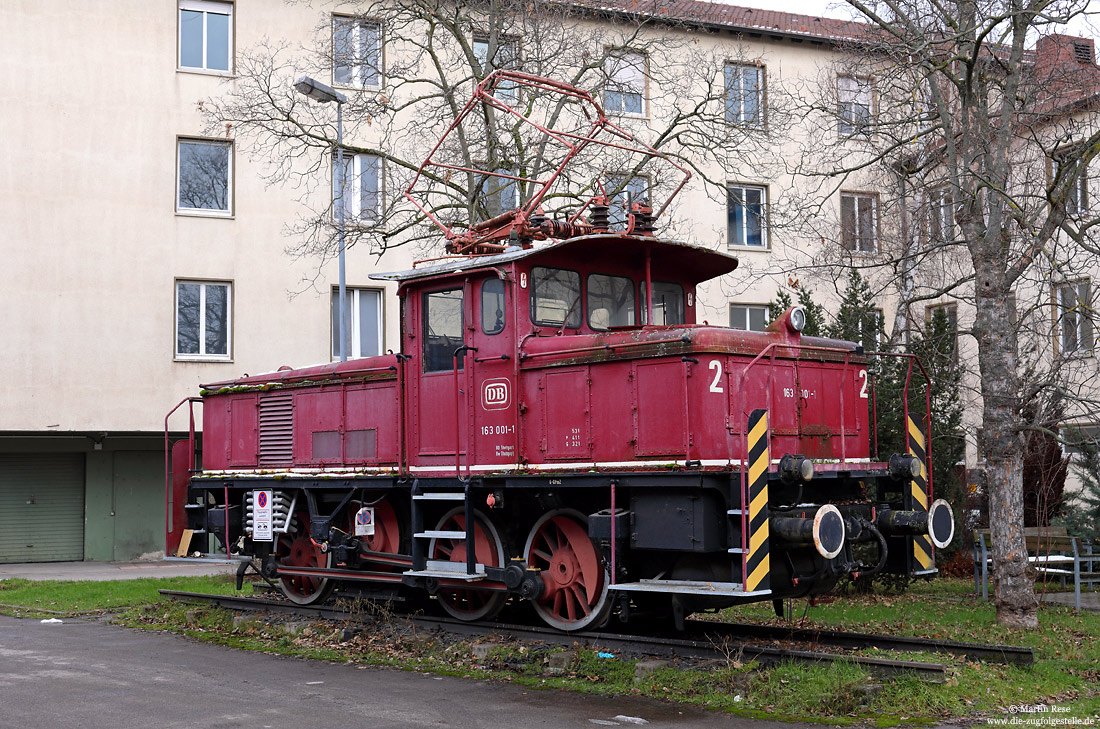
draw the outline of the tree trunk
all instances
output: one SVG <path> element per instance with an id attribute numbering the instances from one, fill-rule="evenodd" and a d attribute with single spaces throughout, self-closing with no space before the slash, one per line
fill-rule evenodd
<path id="1" fill-rule="evenodd" d="M 997 623 L 1010 628 L 1033 628 L 1038 626 L 1036 600 L 1033 581 L 1029 574 L 1024 528 L 1022 465 L 1023 438 L 1017 427 L 1019 412 L 1016 366 L 1016 336 L 1010 319 L 1009 290 L 1003 261 L 997 261 L 995 255 L 983 260 L 975 260 L 976 280 L 976 314 L 975 331 L 978 341 L 983 407 L 983 427 L 978 450 L 985 464 L 992 546 Z"/>

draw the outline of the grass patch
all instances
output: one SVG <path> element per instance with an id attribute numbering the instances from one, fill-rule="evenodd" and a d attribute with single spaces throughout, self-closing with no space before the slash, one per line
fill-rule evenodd
<path id="1" fill-rule="evenodd" d="M 464 641 L 422 632 L 407 619 L 383 607 L 361 602 L 340 605 L 357 619 L 346 622 L 312 622 L 160 601 L 157 588 L 233 593 L 232 578 L 208 577 L 101 583 L 32 583 L 22 580 L 0 581 L 0 602 L 17 603 L 31 609 L 58 609 L 74 614 L 106 610 L 119 611 L 116 621 L 135 628 L 170 630 L 196 639 L 236 648 L 360 665 L 386 666 L 451 675 L 505 680 L 529 687 L 609 695 L 641 695 L 722 710 L 749 717 L 845 724 L 872 722 L 875 726 L 927 725 L 958 717 L 991 721 L 1010 718 L 1009 707 L 1040 704 L 1066 711 L 1044 713 L 1072 723 L 1100 715 L 1100 614 L 1043 605 L 1038 632 L 1012 632 L 996 626 L 993 608 L 959 589 L 964 580 L 942 580 L 905 594 L 855 595 L 812 606 L 800 601 L 794 613 L 802 626 L 1033 646 L 1038 662 L 1029 668 L 982 664 L 941 654 L 888 654 L 895 658 L 938 662 L 948 665 L 948 681 L 929 685 L 916 679 L 875 680 L 856 664 L 758 666 L 734 654 L 717 661 L 640 664 L 634 656 L 607 656 L 584 648 L 520 643 L 497 637 L 491 643 Z M 768 602 L 721 611 L 719 619 L 780 625 Z M 888 655 L 881 651 L 867 650 L 866 655 Z"/>
<path id="2" fill-rule="evenodd" d="M 45 616 L 74 616 L 122 610 L 132 606 L 157 602 L 160 598 L 157 590 L 164 589 L 222 594 L 235 593 L 235 576 L 229 575 L 196 577 L 148 578 L 112 581 L 35 581 L 18 578 L 0 580 L 0 613 L 20 617 Z"/>

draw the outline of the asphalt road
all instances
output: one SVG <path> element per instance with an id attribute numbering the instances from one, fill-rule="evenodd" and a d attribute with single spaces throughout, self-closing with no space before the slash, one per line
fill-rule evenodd
<path id="1" fill-rule="evenodd" d="M 239 651 L 195 642 L 170 634 L 131 630 L 93 621 L 65 621 L 60 624 L 0 616 L 0 729 L 234 728 L 265 729 L 332 727 L 378 729 L 539 727 L 550 729 L 640 726 L 683 729 L 790 729 L 793 725 L 749 720 L 637 698 L 608 698 L 527 689 L 506 684 L 379 668 L 363 668 Z"/>

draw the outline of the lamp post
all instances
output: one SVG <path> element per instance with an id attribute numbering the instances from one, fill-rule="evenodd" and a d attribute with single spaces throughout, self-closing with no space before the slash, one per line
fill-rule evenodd
<path id="1" fill-rule="evenodd" d="M 321 103 L 335 102 L 337 106 L 337 161 L 339 173 L 339 185 L 336 203 L 337 210 L 339 283 L 339 302 L 338 306 L 339 328 L 339 354 L 341 363 L 347 360 L 348 344 L 348 328 L 346 316 L 345 244 L 344 225 L 344 206 L 343 201 L 346 183 L 346 173 L 343 161 L 342 132 L 342 106 L 347 100 L 346 96 L 336 91 L 331 87 L 307 76 L 302 76 L 295 82 L 294 87 L 298 92 Z"/>

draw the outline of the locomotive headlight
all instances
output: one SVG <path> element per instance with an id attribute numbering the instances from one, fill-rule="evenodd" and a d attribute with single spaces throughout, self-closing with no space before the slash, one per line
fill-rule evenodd
<path id="1" fill-rule="evenodd" d="M 798 455 L 785 454 L 780 460 L 779 469 L 780 476 L 783 481 L 791 484 L 801 482 L 808 482 L 813 478 L 814 472 L 814 465 L 811 459 Z"/>
<path id="2" fill-rule="evenodd" d="M 801 307 L 794 307 L 791 312 L 789 321 L 792 329 L 797 332 L 801 332 L 804 328 L 807 322 L 807 316 L 805 310 Z"/>

